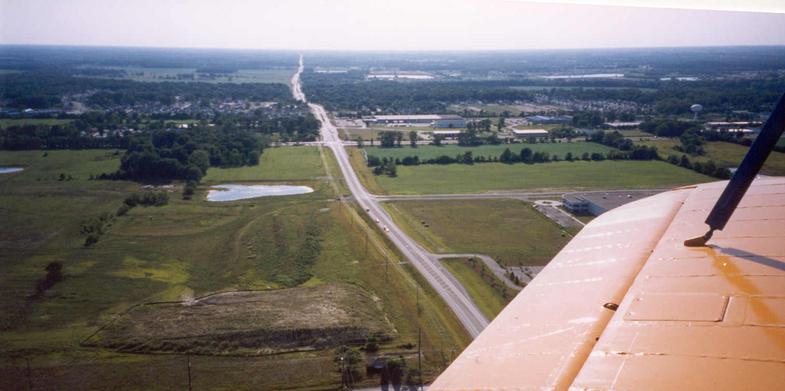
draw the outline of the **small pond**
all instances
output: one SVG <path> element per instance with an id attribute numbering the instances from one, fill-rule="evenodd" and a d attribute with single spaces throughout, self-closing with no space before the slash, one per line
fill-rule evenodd
<path id="1" fill-rule="evenodd" d="M 211 186 L 207 196 L 207 201 L 220 202 L 231 201 L 269 196 L 281 196 L 303 194 L 310 193 L 315 190 L 307 186 L 275 185 L 249 185 L 227 184 Z"/>
<path id="2" fill-rule="evenodd" d="M 0 167 L 0 174 L 8 174 L 13 173 L 20 172 L 24 170 L 22 167 Z"/>

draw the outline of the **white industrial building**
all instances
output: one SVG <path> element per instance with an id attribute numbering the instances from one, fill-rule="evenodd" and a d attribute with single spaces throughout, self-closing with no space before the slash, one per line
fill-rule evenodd
<path id="1" fill-rule="evenodd" d="M 546 129 L 513 129 L 513 135 L 517 138 L 530 138 L 547 137 L 549 133 Z"/>
<path id="2" fill-rule="evenodd" d="M 467 125 L 465 119 L 457 115 L 446 115 L 427 114 L 423 115 L 380 115 L 362 118 L 368 126 L 378 125 L 391 126 L 430 126 L 434 128 L 463 128 Z"/>

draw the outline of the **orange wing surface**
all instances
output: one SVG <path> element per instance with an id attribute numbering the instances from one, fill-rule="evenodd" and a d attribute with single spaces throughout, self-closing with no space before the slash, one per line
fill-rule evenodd
<path id="1" fill-rule="evenodd" d="M 429 388 L 433 390 L 503 389 L 694 390 L 785 390 L 785 178 L 757 178 L 723 231 L 718 231 L 706 247 L 684 247 L 683 241 L 706 231 L 705 219 L 727 182 L 719 182 L 677 189 L 622 206 L 602 215 L 586 226 L 496 318 Z"/>

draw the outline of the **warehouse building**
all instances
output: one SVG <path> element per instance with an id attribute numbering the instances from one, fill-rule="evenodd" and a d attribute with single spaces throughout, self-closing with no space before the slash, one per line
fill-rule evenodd
<path id="1" fill-rule="evenodd" d="M 467 125 L 465 121 L 461 116 L 455 115 L 445 115 L 428 114 L 424 115 L 380 115 L 362 118 L 367 126 L 381 125 L 386 126 L 430 126 L 436 128 L 463 128 Z"/>
<path id="2" fill-rule="evenodd" d="M 591 215 L 598 216 L 610 210 L 633 201 L 651 196 L 660 192 L 660 191 L 653 190 L 651 191 L 610 192 L 567 193 L 562 196 L 562 205 L 570 212 L 577 215 Z"/>
<path id="3" fill-rule="evenodd" d="M 513 135 L 517 138 L 532 138 L 547 137 L 549 134 L 547 130 L 543 129 L 513 129 Z"/>

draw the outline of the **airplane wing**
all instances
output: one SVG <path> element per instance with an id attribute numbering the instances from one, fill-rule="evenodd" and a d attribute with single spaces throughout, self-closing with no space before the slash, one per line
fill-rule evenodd
<path id="1" fill-rule="evenodd" d="M 723 231 L 718 231 L 706 247 L 685 247 L 684 240 L 705 231 L 705 219 L 727 182 L 718 182 L 676 189 L 614 209 L 590 222 L 466 349 L 433 384 L 429 390 L 505 389 L 710 390 L 785 390 L 785 178 L 756 178 Z"/>

